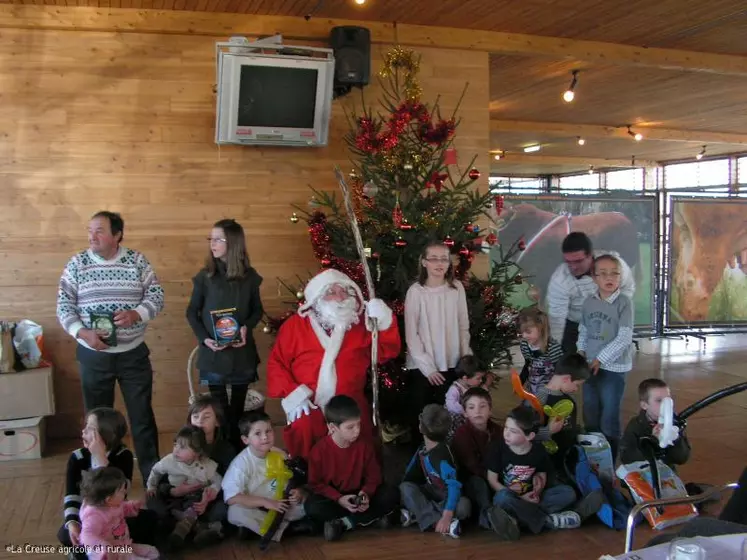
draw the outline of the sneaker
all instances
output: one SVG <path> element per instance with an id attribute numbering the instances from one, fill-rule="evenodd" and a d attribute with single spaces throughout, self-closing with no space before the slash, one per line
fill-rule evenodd
<path id="1" fill-rule="evenodd" d="M 319 533 L 321 528 L 318 524 L 308 517 L 305 517 L 296 521 L 290 522 L 283 533 L 283 537 L 306 536 L 314 535 Z"/>
<path id="2" fill-rule="evenodd" d="M 520 531 L 516 519 L 510 515 L 498 506 L 494 506 L 487 509 L 486 514 L 491 528 L 500 540 L 509 541 L 515 541 L 519 539 L 520 535 Z"/>
<path id="3" fill-rule="evenodd" d="M 186 517 L 178 522 L 169 537 L 169 543 L 172 549 L 176 550 L 182 547 L 186 538 L 193 529 L 196 523 L 196 519 L 190 517 Z"/>
<path id="4" fill-rule="evenodd" d="M 461 532 L 461 528 L 460 523 L 458 519 L 453 519 L 450 524 L 448 533 L 445 535 L 455 539 L 460 538 Z"/>
<path id="5" fill-rule="evenodd" d="M 195 546 L 200 547 L 211 545 L 223 540 L 223 535 L 220 527 L 220 523 L 218 522 L 216 527 L 214 523 L 206 524 L 200 524 L 196 527 L 195 534 L 193 538 L 193 542 Z"/>
<path id="6" fill-rule="evenodd" d="M 387 514 L 376 520 L 373 525 L 376 529 L 385 530 L 391 528 L 392 525 L 391 514 Z"/>
<path id="7" fill-rule="evenodd" d="M 576 511 L 566 511 L 564 512 L 550 514 L 549 517 L 550 524 L 553 529 L 575 529 L 581 526 L 581 517 Z"/>
<path id="8" fill-rule="evenodd" d="M 325 540 L 330 542 L 339 540 L 342 536 L 345 530 L 344 522 L 340 519 L 336 519 L 332 521 L 325 522 L 324 527 L 324 534 Z"/>
<path id="9" fill-rule="evenodd" d="M 411 525 L 415 522 L 415 518 L 413 514 L 409 510 L 402 508 L 400 511 L 400 523 L 403 528 Z"/>
<path id="10" fill-rule="evenodd" d="M 574 508 L 574 511 L 578 513 L 582 522 L 588 519 L 596 514 L 605 502 L 604 495 L 601 489 L 593 491 L 581 499 Z"/>

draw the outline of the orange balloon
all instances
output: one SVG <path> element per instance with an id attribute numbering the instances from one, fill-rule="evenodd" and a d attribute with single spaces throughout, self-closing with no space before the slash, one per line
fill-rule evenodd
<path id="1" fill-rule="evenodd" d="M 545 416 L 543 407 L 535 395 L 526 391 L 523 386 L 519 375 L 516 370 L 512 370 L 511 377 L 512 387 L 515 394 L 520 398 L 529 402 L 534 409 L 538 412 L 540 418 L 540 422 L 543 422 Z"/>

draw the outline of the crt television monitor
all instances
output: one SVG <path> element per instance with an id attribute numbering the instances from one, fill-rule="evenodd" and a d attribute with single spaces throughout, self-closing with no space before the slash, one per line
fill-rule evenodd
<path id="1" fill-rule="evenodd" d="M 225 53 L 219 61 L 219 82 L 216 142 L 221 143 L 299 145 L 310 146 L 327 144 L 328 131 L 331 107 L 334 60 L 305 57 L 283 56 L 241 55 Z"/>

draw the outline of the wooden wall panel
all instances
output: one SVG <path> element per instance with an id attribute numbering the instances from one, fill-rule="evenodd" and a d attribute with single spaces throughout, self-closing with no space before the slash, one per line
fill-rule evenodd
<path id="1" fill-rule="evenodd" d="M 245 226 L 252 262 L 265 279 L 261 295 L 270 313 L 286 309 L 275 278 L 293 279 L 316 270 L 304 224 L 290 224 L 291 203 L 304 205 L 310 196 L 308 184 L 323 189 L 336 189 L 332 168 L 336 164 L 347 166 L 348 153 L 342 139 L 347 127 L 342 105 L 361 101 L 358 94 L 334 103 L 330 145 L 323 149 L 217 147 L 214 143 L 214 42 L 222 38 L 132 32 L 28 30 L 20 18 L 17 29 L 3 29 L 0 45 L 0 197 L 0 317 L 7 319 L 31 318 L 44 326 L 46 347 L 55 364 L 55 388 L 58 416 L 48 425 L 53 436 L 76 436 L 81 426 L 82 402 L 72 339 L 63 332 L 55 318 L 56 289 L 60 274 L 70 255 L 86 246 L 86 225 L 91 214 L 103 208 L 121 212 L 126 221 L 125 245 L 143 251 L 153 264 L 166 290 L 166 310 L 149 325 L 147 340 L 151 348 L 154 370 L 154 404 L 160 431 L 174 431 L 183 420 L 187 396 L 186 361 L 195 340 L 183 316 L 193 277 L 207 252 L 205 239 L 214 220 L 235 217 Z M 456 141 L 462 166 L 478 153 L 477 167 L 484 171 L 478 186 L 487 188 L 489 135 L 488 110 L 488 54 L 431 48 L 423 50 L 421 81 L 428 101 L 440 94 L 442 111 L 452 111 L 467 81 L 470 85 L 460 113 L 462 120 Z M 266 356 L 272 338 L 255 331 L 262 356 Z M 368 103 L 376 102 L 380 88 L 373 84 L 364 91 Z M 373 68 L 381 66 L 382 46 L 374 47 Z"/>

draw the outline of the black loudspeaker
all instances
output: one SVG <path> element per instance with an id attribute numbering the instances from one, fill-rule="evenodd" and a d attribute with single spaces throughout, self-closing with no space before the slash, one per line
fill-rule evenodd
<path id="1" fill-rule="evenodd" d="M 371 48 L 370 31 L 366 28 L 351 26 L 339 26 L 331 29 L 330 42 L 331 46 L 334 51 L 335 61 L 335 77 L 334 84 L 336 89 L 340 88 L 360 87 L 368 85 L 370 77 L 371 55 Z"/>

